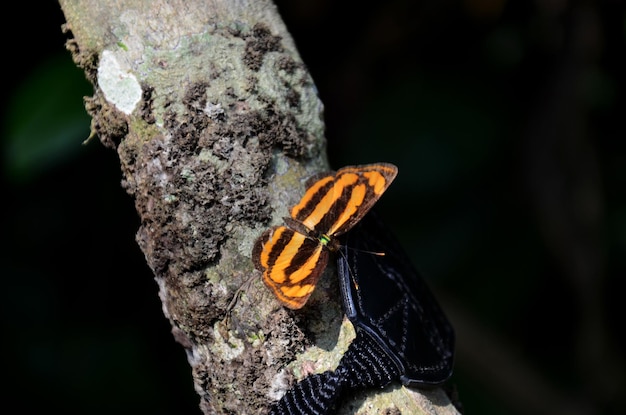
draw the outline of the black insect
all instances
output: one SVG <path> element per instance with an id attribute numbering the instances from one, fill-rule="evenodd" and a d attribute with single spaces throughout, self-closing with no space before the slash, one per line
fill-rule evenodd
<path id="1" fill-rule="evenodd" d="M 342 358 L 336 370 L 309 376 L 296 384 L 269 412 L 273 415 L 322 415 L 332 413 L 340 397 L 345 390 L 377 387 L 382 388 L 394 380 L 399 380 L 406 386 L 435 386 L 444 383 L 452 374 L 454 350 L 454 331 L 434 297 L 411 263 L 398 243 L 374 212 L 370 212 L 354 229 L 345 236 L 338 260 L 338 271 L 345 313 L 356 328 L 356 337 Z"/>

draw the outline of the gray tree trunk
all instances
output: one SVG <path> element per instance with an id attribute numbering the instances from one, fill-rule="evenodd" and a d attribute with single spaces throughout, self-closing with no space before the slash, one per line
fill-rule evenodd
<path id="1" fill-rule="evenodd" d="M 133 199 L 142 223 L 136 237 L 157 282 L 164 313 L 171 323 L 174 337 L 186 349 L 201 407 L 205 414 L 262 414 L 292 383 L 310 373 L 334 368 L 355 334 L 352 325 L 343 318 L 335 278 L 326 276 L 303 311 L 291 312 L 281 307 L 262 283 L 250 259 L 253 242 L 268 225 L 279 223 L 304 192 L 304 178 L 327 168 L 322 110 L 313 82 L 273 4 L 268 0 L 123 1 L 59 0 L 67 21 L 65 28 L 72 38 L 67 47 L 94 87 L 94 96 L 85 99 L 87 110 L 92 117 L 92 134 L 119 153 L 124 187 Z M 366 391 L 344 406 L 341 413 L 372 414 L 395 408 L 404 414 L 457 413 L 441 390 L 430 391 L 427 396 L 395 384 L 380 392 Z"/>

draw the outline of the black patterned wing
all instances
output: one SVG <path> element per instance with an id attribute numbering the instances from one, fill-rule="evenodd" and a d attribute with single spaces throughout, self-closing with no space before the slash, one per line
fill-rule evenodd
<path id="1" fill-rule="evenodd" d="M 454 331 L 433 295 L 410 262 L 403 250 L 374 212 L 370 212 L 352 231 L 347 233 L 338 258 L 338 270 L 345 312 L 358 331 L 362 330 L 372 337 L 397 365 L 402 383 L 415 386 L 438 385 L 446 381 L 452 374 L 454 350 Z"/>
<path id="2" fill-rule="evenodd" d="M 340 361 L 335 371 L 329 371 L 308 376 L 296 384 L 281 399 L 270 408 L 269 415 L 327 415 L 335 413 L 343 395 L 348 391 L 370 388 L 381 388 L 398 378 L 400 374 L 396 365 L 378 343 L 362 330 L 357 332 L 356 338 L 352 342 Z"/>
<path id="3" fill-rule="evenodd" d="M 449 378 L 452 372 L 454 349 L 454 331 L 427 286 L 419 276 L 398 244 L 375 215 L 371 211 L 356 227 L 347 234 L 338 259 L 338 268 L 345 312 L 356 328 L 356 336 L 334 371 L 310 375 L 299 382 L 271 407 L 269 415 L 328 415 L 335 412 L 343 395 L 350 391 L 369 388 L 381 388 L 398 378 L 406 385 L 425 386 L 441 384 Z M 376 254 L 383 251 L 384 256 Z"/>

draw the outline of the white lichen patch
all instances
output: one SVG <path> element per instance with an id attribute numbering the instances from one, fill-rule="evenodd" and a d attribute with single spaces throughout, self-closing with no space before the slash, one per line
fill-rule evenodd
<path id="1" fill-rule="evenodd" d="M 224 114 L 224 112 L 225 112 L 220 103 L 214 104 L 212 103 L 207 101 L 204 111 L 209 117 L 210 118 L 214 119 L 218 118 Z"/>
<path id="2" fill-rule="evenodd" d="M 355 331 L 353 325 L 345 316 L 343 319 L 338 338 L 332 350 L 327 350 L 314 345 L 309 348 L 294 361 L 287 366 L 298 379 L 302 379 L 312 373 L 321 373 L 328 370 L 335 370 L 338 364 L 340 359 L 348 348 L 355 336 Z"/>
<path id="3" fill-rule="evenodd" d="M 287 373 L 285 370 L 280 370 L 272 380 L 270 386 L 268 390 L 267 395 L 271 400 L 276 401 L 280 400 L 289 388 L 289 383 Z"/>
<path id="4" fill-rule="evenodd" d="M 123 68 L 113 52 L 105 50 L 102 54 L 99 64 L 98 71 L 98 84 L 104 95 L 106 100 L 113 104 L 116 108 L 128 115 L 130 115 L 140 101 L 142 96 L 142 92 L 141 87 L 136 77 L 128 70 Z"/>
<path id="5" fill-rule="evenodd" d="M 220 357 L 225 361 L 229 361 L 238 357 L 244 352 L 245 346 L 243 341 L 235 336 L 229 331 L 227 333 L 227 338 L 223 337 L 220 331 L 219 323 L 215 323 L 213 329 L 214 341 L 210 346 L 210 352 L 215 355 Z"/>
<path id="6" fill-rule="evenodd" d="M 252 333 L 247 336 L 247 341 L 254 347 L 259 347 L 265 340 L 265 335 L 264 333 L 261 329 L 259 332 Z"/>

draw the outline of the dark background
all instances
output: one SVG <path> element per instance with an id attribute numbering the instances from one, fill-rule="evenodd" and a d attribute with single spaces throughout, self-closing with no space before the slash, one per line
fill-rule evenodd
<path id="1" fill-rule="evenodd" d="M 624 109 L 626 61 L 626 8 L 622 1 L 573 1 L 529 2 L 496 0 L 363 2 L 359 1 L 280 0 L 279 8 L 317 85 L 325 107 L 329 157 L 333 167 L 381 161 L 394 162 L 400 169 L 399 177 L 380 202 L 380 208 L 440 300 L 457 330 L 457 363 L 452 380 L 467 413 L 480 414 L 616 414 L 625 412 L 623 279 L 626 274 L 626 119 Z M 131 200 L 120 186 L 121 175 L 116 155 L 96 141 L 82 147 L 90 124 L 81 97 L 92 92 L 81 71 L 73 67 L 60 26 L 65 21 L 57 3 L 45 1 L 35 7 L 21 1 L 3 28 L 5 51 L 2 96 L 2 244 L 0 268 L 3 283 L 1 309 L 6 406 L 13 403 L 24 412 L 200 414 L 183 348 L 175 343 L 161 309 L 156 285 L 133 238 L 139 222 Z"/>

